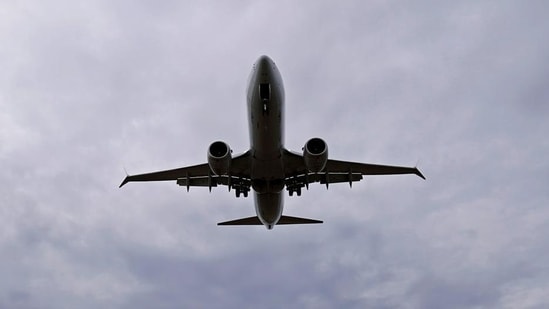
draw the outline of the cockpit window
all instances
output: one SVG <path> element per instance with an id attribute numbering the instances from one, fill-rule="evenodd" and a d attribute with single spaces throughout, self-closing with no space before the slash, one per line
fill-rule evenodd
<path id="1" fill-rule="evenodd" d="M 269 101 L 271 97 L 271 91 L 270 84 L 266 83 L 261 83 L 259 86 L 259 94 L 262 101 Z"/>

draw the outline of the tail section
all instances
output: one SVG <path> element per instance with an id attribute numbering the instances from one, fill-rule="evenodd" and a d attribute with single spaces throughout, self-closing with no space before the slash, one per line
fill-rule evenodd
<path id="1" fill-rule="evenodd" d="M 319 224 L 324 221 L 305 218 L 294 217 L 288 216 L 281 216 L 280 220 L 277 223 L 277 225 L 301 224 Z M 253 216 L 255 217 L 250 217 L 239 219 L 228 221 L 218 223 L 219 226 L 226 225 L 263 225 L 257 216 Z"/>

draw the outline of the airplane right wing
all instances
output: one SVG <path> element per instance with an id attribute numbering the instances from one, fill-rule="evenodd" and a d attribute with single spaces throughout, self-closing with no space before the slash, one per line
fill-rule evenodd
<path id="1" fill-rule="evenodd" d="M 213 174 L 208 163 L 174 169 L 135 175 L 128 175 L 119 186 L 121 187 L 130 182 L 161 181 L 175 181 L 182 186 L 186 186 L 188 191 L 190 186 L 196 186 L 215 187 L 218 185 L 226 185 L 230 188 L 235 188 L 238 192 L 242 192 L 246 196 L 251 183 L 250 178 L 250 153 L 246 152 L 233 158 L 231 161 L 230 174 L 221 176 Z"/>
<path id="2" fill-rule="evenodd" d="M 123 186 L 129 182 L 161 181 L 177 180 L 177 179 L 189 176 L 189 177 L 200 176 L 207 176 L 211 173 L 209 165 L 206 163 L 198 165 L 174 169 L 141 174 L 135 175 L 127 175 L 119 187 Z"/>

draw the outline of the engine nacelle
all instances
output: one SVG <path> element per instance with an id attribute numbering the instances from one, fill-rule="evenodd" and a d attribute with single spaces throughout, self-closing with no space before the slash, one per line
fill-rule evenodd
<path id="1" fill-rule="evenodd" d="M 303 154 L 305 165 L 309 171 L 314 173 L 321 172 L 325 167 L 326 163 L 328 159 L 328 149 L 327 145 L 325 141 L 319 138 L 312 138 L 306 143 L 303 149 Z"/>
<path id="2" fill-rule="evenodd" d="M 208 151 L 207 157 L 210 168 L 214 174 L 219 175 L 227 175 L 230 170 L 231 160 L 232 160 L 230 147 L 225 143 L 221 141 L 216 141 L 209 146 Z"/>

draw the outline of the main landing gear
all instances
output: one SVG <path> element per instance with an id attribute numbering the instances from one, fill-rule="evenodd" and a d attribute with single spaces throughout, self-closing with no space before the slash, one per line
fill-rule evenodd
<path id="1" fill-rule="evenodd" d="M 291 195 L 292 197 L 295 192 L 298 195 L 296 196 L 301 196 L 302 191 L 301 189 L 303 188 L 299 187 L 295 187 L 297 188 L 290 188 L 288 189 L 290 197 Z"/>
<path id="2" fill-rule="evenodd" d="M 237 198 L 241 197 L 241 195 L 246 198 L 247 197 L 250 190 L 250 186 L 249 182 L 246 182 L 242 180 L 240 180 L 230 186 L 235 190 L 235 195 Z"/>
<path id="3" fill-rule="evenodd" d="M 235 189 L 235 194 L 238 199 L 241 195 L 242 194 L 244 198 L 248 197 L 249 189 L 247 190 L 245 189 L 243 190 L 239 188 Z"/>

